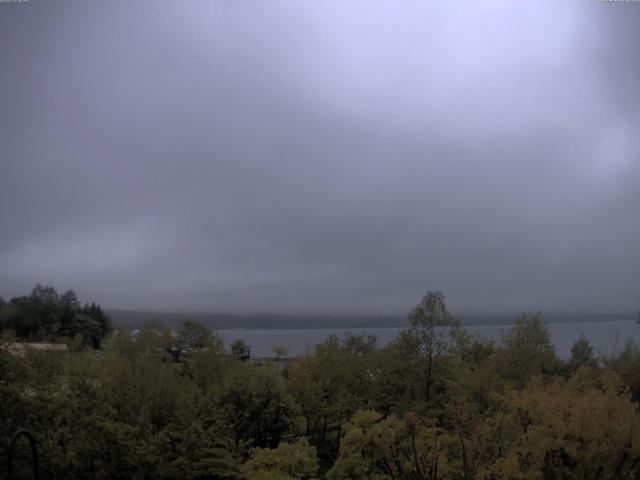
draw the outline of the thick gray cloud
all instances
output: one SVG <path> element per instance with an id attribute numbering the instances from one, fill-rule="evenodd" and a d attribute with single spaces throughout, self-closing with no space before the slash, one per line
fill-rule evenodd
<path id="1" fill-rule="evenodd" d="M 529 309 L 626 312 L 640 304 L 640 3 L 575 2 L 367 2 L 41 1 L 18 4 L 0 4 L 0 162 L 0 293 L 7 297 L 27 291 L 36 281 L 76 289 L 80 296 L 113 307 L 295 313 L 392 313 L 406 311 L 426 289 L 442 289 L 456 311 L 505 311 Z"/>

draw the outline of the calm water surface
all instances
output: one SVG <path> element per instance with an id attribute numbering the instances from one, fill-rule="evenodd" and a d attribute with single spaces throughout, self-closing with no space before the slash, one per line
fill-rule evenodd
<path id="1" fill-rule="evenodd" d="M 377 336 L 379 345 L 385 345 L 394 339 L 402 328 L 344 329 L 237 329 L 219 330 L 227 343 L 240 338 L 252 347 L 252 356 L 257 357 L 273 356 L 271 348 L 275 345 L 284 345 L 288 347 L 290 356 L 304 353 L 306 349 L 310 349 L 316 344 L 322 342 L 333 333 L 341 336 L 348 332 L 373 334 Z M 640 344 L 640 326 L 633 321 L 613 321 L 615 322 L 561 323 L 549 324 L 552 340 L 555 345 L 558 356 L 565 359 L 570 357 L 571 346 L 582 334 L 588 339 L 600 355 L 609 355 L 621 351 L 627 339 L 631 338 Z M 477 331 L 485 335 L 499 340 L 501 332 L 509 327 L 509 325 L 485 325 L 487 326 L 466 327 L 471 331 Z"/>

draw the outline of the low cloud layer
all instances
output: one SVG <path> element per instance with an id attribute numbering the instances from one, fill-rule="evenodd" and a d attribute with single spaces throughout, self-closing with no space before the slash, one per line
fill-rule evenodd
<path id="1" fill-rule="evenodd" d="M 24 4 L 0 4 L 0 102 L 0 294 L 6 298 L 27 291 L 36 281 L 76 290 L 80 296 L 111 307 L 278 313 L 394 313 L 406 311 L 426 289 L 441 289 L 456 311 L 636 311 L 640 300 L 640 4 L 574 1 L 510 2 L 337 2 L 31 1 Z"/>

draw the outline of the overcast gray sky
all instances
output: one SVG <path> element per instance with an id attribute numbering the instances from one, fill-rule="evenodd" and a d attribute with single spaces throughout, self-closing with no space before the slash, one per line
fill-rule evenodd
<path id="1" fill-rule="evenodd" d="M 109 307 L 276 313 L 405 313 L 427 289 L 442 289 L 453 311 L 636 311 L 640 306 L 640 4 L 589 0 L 481 1 L 134 1 L 33 1 L 18 4 L 0 3 L 0 294 L 6 298 L 29 291 L 36 281 L 76 290 L 82 300 L 94 300 Z"/>

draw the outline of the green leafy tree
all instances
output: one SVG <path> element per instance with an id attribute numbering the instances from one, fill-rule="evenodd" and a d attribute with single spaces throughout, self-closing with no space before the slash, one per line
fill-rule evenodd
<path id="1" fill-rule="evenodd" d="M 318 465 L 315 447 L 310 446 L 304 437 L 293 443 L 280 443 L 276 449 L 267 449 L 257 448 L 252 450 L 250 459 L 244 464 L 243 471 L 246 480 L 309 480 L 317 477 Z"/>
<path id="2" fill-rule="evenodd" d="M 80 305 L 76 294 L 73 290 L 69 290 L 60 295 L 58 315 L 56 321 L 56 327 L 55 329 L 58 336 L 72 338 L 77 332 L 74 328 L 74 318 L 80 311 Z"/>
<path id="3" fill-rule="evenodd" d="M 335 450 L 336 442 L 327 440 L 332 432 L 339 432 L 341 424 L 345 421 L 357 410 L 366 405 L 370 378 L 368 374 L 368 365 L 365 358 L 348 350 L 338 336 L 332 335 L 323 342 L 317 345 L 312 355 L 292 362 L 287 372 L 289 388 L 297 402 L 301 406 L 306 422 L 305 433 L 318 445 L 320 458 L 326 459 L 332 455 L 331 451 Z"/>
<path id="4" fill-rule="evenodd" d="M 104 352 L 110 352 L 129 361 L 133 361 L 139 358 L 152 356 L 158 359 L 166 359 L 167 355 L 167 349 L 171 348 L 175 342 L 171 329 L 167 328 L 160 330 L 146 326 L 137 331 L 121 328 L 108 337 L 104 344 Z"/>
<path id="5" fill-rule="evenodd" d="M 236 362 L 233 372 L 225 378 L 225 382 L 212 392 L 211 412 L 212 416 L 224 420 L 238 443 L 247 442 L 256 447 L 276 447 L 284 435 L 294 428 L 299 412 L 298 408 L 291 394 L 287 391 L 285 382 L 279 371 L 268 366 L 257 368 Z"/>
<path id="6" fill-rule="evenodd" d="M 98 321 L 86 314 L 82 313 L 78 313 L 73 318 L 71 327 L 74 334 L 74 336 L 80 336 L 85 345 L 95 348 L 99 348 L 103 333 L 102 328 Z"/>
<path id="7" fill-rule="evenodd" d="M 559 367 L 559 363 L 555 353 L 555 349 L 551 341 L 551 336 L 548 328 L 542 317 L 542 312 L 531 315 L 522 313 L 511 328 L 503 332 L 501 341 L 502 347 L 497 356 L 498 368 L 504 378 L 522 387 L 533 375 L 544 374 L 553 374 Z"/>
<path id="8" fill-rule="evenodd" d="M 83 308 L 82 306 L 81 312 L 89 316 L 95 320 L 99 324 L 101 332 L 102 338 L 109 334 L 112 330 L 112 326 L 110 316 L 106 315 L 100 306 L 92 302 L 91 304 L 86 304 Z"/>
<path id="9" fill-rule="evenodd" d="M 568 364 L 569 370 L 571 374 L 575 374 L 581 367 L 595 368 L 598 366 L 598 362 L 594 354 L 593 348 L 589 341 L 582 335 L 573 345 L 571 349 L 571 357 Z"/>
<path id="10" fill-rule="evenodd" d="M 230 375 L 234 375 L 236 363 L 233 358 L 221 351 L 211 348 L 209 349 L 196 352 L 190 356 L 190 361 L 182 363 L 181 366 L 184 375 L 188 376 L 200 388 L 202 392 L 206 392 L 223 384 Z"/>
<path id="11" fill-rule="evenodd" d="M 151 460 L 158 477 L 164 480 L 198 479 L 217 480 L 241 480 L 241 459 L 231 439 L 223 436 L 212 428 L 205 431 L 200 423 L 194 423 L 183 429 L 178 430 L 177 425 L 172 425 L 153 438 L 151 446 Z"/>
<path id="12" fill-rule="evenodd" d="M 342 343 L 345 350 L 351 354 L 362 357 L 374 353 L 377 347 L 377 338 L 375 335 L 363 333 L 348 333 L 343 336 Z"/>
<path id="13" fill-rule="evenodd" d="M 484 336 L 478 332 L 471 332 L 463 328 L 457 328 L 452 330 L 452 338 L 453 340 L 452 353 L 465 363 L 471 365 L 478 365 L 484 362 L 494 354 L 496 349 L 494 340 Z"/>
<path id="14" fill-rule="evenodd" d="M 452 441 L 452 437 L 442 430 L 436 427 L 433 420 L 421 418 L 413 414 L 407 414 L 403 419 L 392 415 L 386 418 L 374 411 L 367 411 L 356 414 L 346 427 L 346 432 L 340 444 L 340 456 L 327 475 L 328 480 L 435 480 L 439 478 L 459 478 L 459 470 L 450 467 L 446 454 L 447 447 Z"/>
<path id="15" fill-rule="evenodd" d="M 424 360 L 424 387 L 425 402 L 430 402 L 436 374 L 438 358 L 448 351 L 451 344 L 451 332 L 458 324 L 447 308 L 444 296 L 440 291 L 428 291 L 421 300 L 409 313 L 409 319 L 412 327 L 404 332 L 404 342 L 410 348 L 406 348 L 407 354 L 413 347 L 414 353 Z"/>
<path id="16" fill-rule="evenodd" d="M 207 348 L 213 348 L 220 351 L 223 347 L 223 340 L 207 325 L 194 319 L 186 319 L 177 330 L 177 342 L 180 347 L 192 351 L 198 351 Z"/>
<path id="17" fill-rule="evenodd" d="M 587 372 L 582 369 L 566 383 L 561 380 L 546 384 L 538 378 L 521 390 L 510 390 L 503 396 L 500 408 L 495 416 L 486 420 L 497 434 L 484 453 L 483 465 L 479 468 L 477 478 L 490 480 L 495 478 L 524 479 L 532 478 L 578 480 L 590 478 L 609 479 L 637 478 L 640 461 L 640 418 L 637 409 L 628 392 L 614 375 L 604 374 L 595 385 L 590 375 L 584 376 L 579 372 Z"/>
<path id="18" fill-rule="evenodd" d="M 623 383 L 629 387 L 634 401 L 640 401 L 640 347 L 633 339 L 629 339 L 626 343 L 625 348 L 621 351 L 619 355 L 605 359 L 604 363 L 606 367 L 614 371 L 621 379 Z"/>
<path id="19" fill-rule="evenodd" d="M 448 383 L 447 384 L 448 394 L 471 403 L 481 410 L 485 410 L 491 407 L 491 394 L 493 390 L 504 382 L 501 376 L 496 370 L 496 363 L 494 359 L 497 350 L 494 340 L 486 337 L 477 332 L 470 332 L 462 327 L 452 330 L 453 344 L 451 352 L 454 357 L 449 359 Z M 451 420 L 452 408 L 456 405 L 447 398 L 445 409 L 445 413 Z"/>

